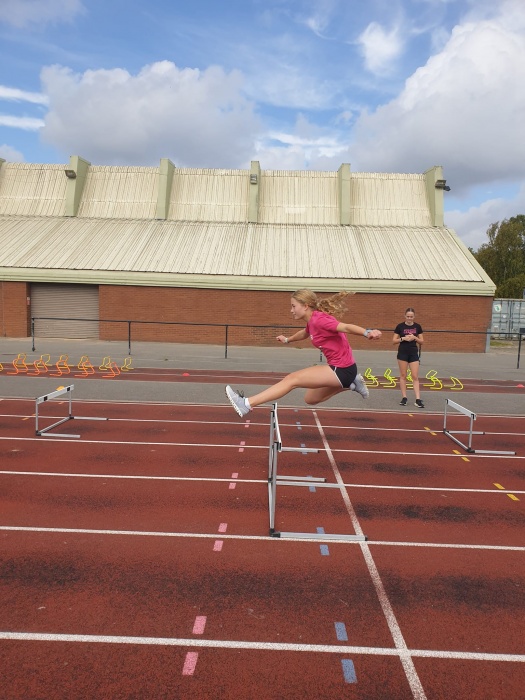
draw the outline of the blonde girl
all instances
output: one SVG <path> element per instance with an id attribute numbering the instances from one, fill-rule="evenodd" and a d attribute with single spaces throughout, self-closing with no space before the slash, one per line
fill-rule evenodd
<path id="1" fill-rule="evenodd" d="M 349 292 L 340 292 L 330 297 L 321 299 L 312 290 L 300 289 L 293 294 L 291 300 L 291 315 L 294 320 L 305 322 L 305 327 L 289 337 L 282 335 L 277 336 L 276 341 L 285 344 L 303 341 L 310 337 L 312 344 L 323 352 L 328 365 L 317 365 L 293 372 L 274 385 L 253 396 L 244 397 L 242 392 L 235 391 L 228 385 L 225 389 L 227 397 L 239 416 L 243 417 L 255 407 L 262 404 L 276 401 L 295 389 L 300 388 L 306 389 L 305 402 L 309 405 L 316 405 L 345 390 L 357 391 L 363 398 L 368 398 L 369 392 L 361 375 L 357 373 L 357 368 L 347 334 L 363 336 L 370 340 L 378 340 L 382 333 L 376 329 L 366 329 L 357 325 L 339 322 L 335 316 L 342 316 L 346 310 L 344 300 Z"/>

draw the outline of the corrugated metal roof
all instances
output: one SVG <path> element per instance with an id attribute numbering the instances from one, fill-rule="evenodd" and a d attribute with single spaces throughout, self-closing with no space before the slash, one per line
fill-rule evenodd
<path id="1" fill-rule="evenodd" d="M 207 221 L 246 222 L 248 218 L 249 178 L 249 170 L 225 170 L 178 168 L 174 171 L 168 219 L 186 221 Z"/>
<path id="2" fill-rule="evenodd" d="M 90 166 L 87 173 L 84 189 L 78 212 L 78 217 L 101 218 L 151 219 L 155 217 L 159 169 L 155 167 L 134 167 Z"/>
<path id="3" fill-rule="evenodd" d="M 493 294 L 494 287 L 457 236 L 447 228 L 346 226 L 233 224 L 161 221 L 30 217 L 0 217 L 0 265 L 2 279 L 24 278 L 30 281 L 34 272 L 40 280 L 43 273 L 53 280 L 69 281 L 74 272 L 95 273 L 88 278 L 107 283 L 123 274 L 128 284 L 144 284 L 143 275 L 174 276 L 172 285 L 179 285 L 181 278 L 195 276 L 230 278 L 222 285 L 237 288 L 252 285 L 248 280 L 258 280 L 273 289 L 273 280 L 345 280 L 371 289 L 376 281 L 381 289 L 399 291 L 398 282 L 411 282 L 418 293 L 428 293 L 428 284 L 438 293 L 444 293 L 447 283 L 453 283 L 454 293 Z"/>
<path id="4" fill-rule="evenodd" d="M 424 227 L 432 225 L 431 217 L 429 208 L 424 175 L 412 174 L 365 173 L 351 173 L 351 219 L 353 224 L 357 226 L 407 226 Z"/>
<path id="5" fill-rule="evenodd" d="M 337 193 L 338 180 L 336 172 L 296 171 L 281 171 L 267 170 L 262 172 L 260 187 L 259 214 L 259 222 L 265 224 L 283 224 L 336 225 L 340 223 Z"/>
<path id="6" fill-rule="evenodd" d="M 0 169 L 0 210 L 4 215 L 27 216 L 64 216 L 67 179 L 64 174 L 64 165 L 47 164 L 37 165 L 25 163 L 4 163 Z"/>
<path id="7" fill-rule="evenodd" d="M 263 224 L 336 225 L 340 224 L 339 181 L 337 172 L 261 170 L 258 221 Z M 248 221 L 250 170 L 237 170 L 175 168 L 171 187 L 168 218 L 172 220 L 187 221 L 243 223 Z M 423 227 L 432 225 L 424 174 L 351 173 L 349 185 L 351 223 L 357 226 L 410 226 Z M 79 218 L 155 219 L 159 182 L 159 167 L 89 166 L 77 213 Z M 0 169 L 0 214 L 30 216 L 64 216 L 67 179 L 64 174 L 65 165 L 44 165 L 4 163 Z"/>

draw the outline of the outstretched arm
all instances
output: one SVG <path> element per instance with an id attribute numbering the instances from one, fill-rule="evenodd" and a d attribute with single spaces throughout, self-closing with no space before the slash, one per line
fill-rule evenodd
<path id="1" fill-rule="evenodd" d="M 379 340 L 382 335 L 381 331 L 377 329 L 366 329 L 362 327 L 352 324 L 339 323 L 336 329 L 338 332 L 342 332 L 350 334 L 366 336 L 370 340 Z"/>
<path id="2" fill-rule="evenodd" d="M 282 335 L 277 336 L 276 340 L 280 342 L 285 344 L 293 342 L 298 342 L 307 339 L 308 335 L 305 329 L 301 329 L 291 336 L 289 337 Z"/>

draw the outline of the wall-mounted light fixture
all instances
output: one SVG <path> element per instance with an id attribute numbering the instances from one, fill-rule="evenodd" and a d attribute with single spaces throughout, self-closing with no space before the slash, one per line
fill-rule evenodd
<path id="1" fill-rule="evenodd" d="M 445 191 L 450 191 L 450 187 L 446 185 L 446 180 L 442 179 L 438 179 L 435 183 L 435 188 L 437 189 L 441 189 Z"/>
<path id="2" fill-rule="evenodd" d="M 250 177 L 250 184 L 257 184 L 258 182 L 258 178 L 257 174 L 251 174 Z"/>
<path id="3" fill-rule="evenodd" d="M 71 169 L 65 169 L 65 174 L 68 179 L 76 179 L 77 175 L 75 171 Z"/>

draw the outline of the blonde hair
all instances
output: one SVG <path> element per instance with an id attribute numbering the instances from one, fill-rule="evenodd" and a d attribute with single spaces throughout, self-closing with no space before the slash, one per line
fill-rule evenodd
<path id="1" fill-rule="evenodd" d="M 321 299 L 312 291 L 308 289 L 299 289 L 291 296 L 301 303 L 313 309 L 327 313 L 333 316 L 343 316 L 347 312 L 347 308 L 344 302 L 345 297 L 355 293 L 354 292 L 342 291 L 331 296 Z"/>

